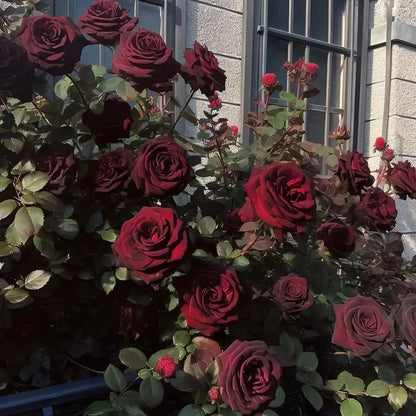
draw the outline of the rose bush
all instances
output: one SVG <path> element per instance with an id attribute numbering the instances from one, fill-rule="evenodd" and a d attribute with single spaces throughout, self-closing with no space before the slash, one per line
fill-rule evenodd
<path id="1" fill-rule="evenodd" d="M 111 391 L 109 398 L 96 401 L 84 410 L 84 415 L 251 416 L 299 415 L 347 416 L 415 414 L 415 263 L 402 260 L 404 240 L 394 229 L 397 213 L 395 200 L 415 196 L 414 169 L 410 162 L 398 161 L 386 138 L 373 144 L 380 161 L 378 169 L 371 172 L 363 154 L 350 150 L 352 143 L 347 125 L 330 125 L 330 147 L 305 140 L 303 131 L 306 100 L 319 93 L 313 84 L 320 71 L 317 64 L 301 59 L 283 64 L 296 95 L 291 93 L 273 72 L 258 79 L 263 98 L 255 100 L 258 111 L 249 113 L 245 122 L 253 140 L 249 147 L 239 142 L 248 133 L 222 117 L 227 106 L 219 93 L 225 89 L 226 76 L 213 52 L 196 42 L 179 63 L 160 35 L 135 26 L 136 22 L 116 1 L 100 0 L 92 3 L 77 26 L 66 18 L 41 15 L 42 2 L 26 1 L 18 8 L 7 7 L 2 13 L 15 23 L 0 39 L 0 90 L 0 391 L 7 395 L 32 388 L 81 379 L 99 370 Z M 83 45 L 100 42 L 114 48 L 114 68 L 78 63 Z M 34 65 L 56 75 L 53 94 L 45 95 L 40 89 L 45 72 L 37 70 L 33 84 Z M 166 90 L 176 88 L 177 74 L 183 77 L 190 97 L 181 104 Z M 192 98 L 198 89 L 208 97 L 205 110 L 196 116 L 192 111 Z M 184 136 L 180 118 L 200 129 L 195 138 Z M 319 143 L 327 143 L 326 137 L 315 137 Z M 329 174 L 322 178 L 320 166 Z M 82 30 L 91 40 L 82 39 Z"/>

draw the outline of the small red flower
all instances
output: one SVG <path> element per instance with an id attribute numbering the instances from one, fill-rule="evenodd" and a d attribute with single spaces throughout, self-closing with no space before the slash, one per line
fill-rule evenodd
<path id="1" fill-rule="evenodd" d="M 215 94 L 209 97 L 209 102 L 208 107 L 214 110 L 221 108 L 222 104 L 221 99 L 220 100 L 217 94 Z"/>
<path id="2" fill-rule="evenodd" d="M 310 62 L 305 64 L 306 69 L 309 73 L 313 74 L 317 71 L 319 67 L 316 63 Z"/>
<path id="3" fill-rule="evenodd" d="M 386 144 L 386 140 L 382 137 L 377 137 L 374 144 L 375 149 L 381 151 L 385 148 Z"/>
<path id="4" fill-rule="evenodd" d="M 210 400 L 211 404 L 215 404 L 219 397 L 219 391 L 218 387 L 211 387 L 208 392 L 208 396 Z"/>
<path id="5" fill-rule="evenodd" d="M 265 73 L 261 79 L 262 84 L 266 87 L 273 87 L 277 82 L 277 78 L 276 74 L 272 73 Z"/>
<path id="6" fill-rule="evenodd" d="M 392 161 L 395 156 L 394 154 L 394 150 L 389 148 L 385 150 L 384 151 L 382 155 L 382 159 L 383 159 L 389 162 Z"/>
<path id="7" fill-rule="evenodd" d="M 238 126 L 234 125 L 232 125 L 231 124 L 230 129 L 233 135 L 237 135 L 239 131 Z"/>
<path id="8" fill-rule="evenodd" d="M 155 368 L 155 372 L 157 372 L 161 377 L 165 378 L 169 378 L 173 376 L 176 370 L 176 364 L 172 356 L 168 355 L 162 355 L 156 364 Z"/>

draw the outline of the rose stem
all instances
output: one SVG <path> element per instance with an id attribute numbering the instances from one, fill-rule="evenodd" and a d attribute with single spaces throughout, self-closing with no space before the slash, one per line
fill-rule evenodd
<path id="1" fill-rule="evenodd" d="M 52 125 L 45 115 L 41 110 L 37 104 L 35 99 L 32 99 L 32 103 L 38 112 L 43 121 L 50 126 L 52 126 Z"/>
<path id="2" fill-rule="evenodd" d="M 174 123 L 170 131 L 170 133 L 174 133 L 173 132 L 178 122 L 182 116 L 196 91 L 197 90 L 192 90 L 192 91 L 185 104 L 182 108 L 182 109 Z"/>
<path id="3" fill-rule="evenodd" d="M 79 93 L 83 103 L 87 110 L 88 108 L 89 110 L 89 106 L 85 99 L 85 98 L 79 86 L 75 80 L 71 75 L 67 73 L 66 76 L 72 81 Z"/>

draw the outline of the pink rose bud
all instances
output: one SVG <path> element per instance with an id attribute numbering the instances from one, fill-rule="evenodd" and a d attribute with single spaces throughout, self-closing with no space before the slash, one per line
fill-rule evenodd
<path id="1" fill-rule="evenodd" d="M 208 395 L 211 402 L 211 404 L 215 404 L 219 397 L 219 391 L 218 387 L 211 387 L 209 391 L 208 390 Z"/>
<path id="2" fill-rule="evenodd" d="M 384 149 L 386 145 L 386 142 L 384 138 L 382 137 L 377 137 L 375 141 L 374 146 L 376 149 L 380 151 Z"/>
<path id="3" fill-rule="evenodd" d="M 306 69 L 309 73 L 313 74 L 318 70 L 319 66 L 315 63 L 310 62 L 305 64 Z"/>
<path id="4" fill-rule="evenodd" d="M 156 114 L 159 110 L 157 107 L 153 107 L 150 109 L 150 113 L 152 114 Z"/>
<path id="5" fill-rule="evenodd" d="M 230 128 L 233 135 L 237 135 L 239 130 L 238 128 L 239 127 L 235 125 L 231 125 Z"/>
<path id="6" fill-rule="evenodd" d="M 389 149 L 384 150 L 383 155 L 382 153 L 382 158 L 387 161 L 391 161 L 395 157 L 393 149 L 387 148 Z"/>
<path id="7" fill-rule="evenodd" d="M 266 87 L 273 87 L 277 82 L 277 78 L 276 74 L 272 73 L 265 73 L 261 79 L 261 83 Z"/>
<path id="8" fill-rule="evenodd" d="M 176 370 L 176 364 L 172 356 L 168 355 L 162 355 L 156 364 L 155 368 L 155 372 L 157 372 L 160 376 L 164 378 L 168 378 L 173 376 Z"/>

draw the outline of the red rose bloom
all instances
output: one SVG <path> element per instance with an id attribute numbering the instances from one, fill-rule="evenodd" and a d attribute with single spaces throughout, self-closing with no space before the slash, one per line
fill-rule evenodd
<path id="1" fill-rule="evenodd" d="M 233 135 L 237 135 L 239 131 L 239 130 L 238 126 L 234 125 L 231 125 L 230 128 L 231 132 Z"/>
<path id="2" fill-rule="evenodd" d="M 140 147 L 132 173 L 132 177 L 138 189 L 149 195 L 156 195 L 160 196 L 173 195 L 178 195 L 195 177 L 192 169 L 188 162 L 184 148 L 177 144 L 173 138 L 166 136 L 162 136 L 150 140 Z"/>
<path id="3" fill-rule="evenodd" d="M 176 75 L 179 69 L 180 65 L 172 56 L 173 50 L 166 45 L 163 39 L 160 35 L 143 28 L 135 31 L 122 33 L 120 37 L 120 44 L 113 58 L 113 72 L 132 83 L 133 86 L 136 90 L 141 91 L 146 88 L 152 89 L 157 84 L 163 84 L 168 81 Z"/>
<path id="4" fill-rule="evenodd" d="M 394 332 L 390 323 L 380 305 L 372 298 L 361 296 L 357 296 L 352 298 L 348 298 L 346 304 L 338 304 L 334 305 L 334 309 L 336 317 L 335 327 L 332 339 L 333 343 L 362 357 L 367 357 L 377 350 L 382 348 L 394 339 Z"/>
<path id="5" fill-rule="evenodd" d="M 226 325 L 238 319 L 236 309 L 242 289 L 235 271 L 230 269 L 222 269 L 218 267 L 207 265 L 198 265 L 193 268 L 189 275 L 189 280 L 183 296 L 184 304 L 181 309 L 185 316 L 188 326 L 197 329 L 206 336 L 210 336 L 221 329 Z"/>
<path id="6" fill-rule="evenodd" d="M 374 144 L 375 149 L 381 151 L 385 148 L 386 144 L 386 142 L 384 138 L 382 137 L 377 137 Z"/>
<path id="7" fill-rule="evenodd" d="M 416 348 L 416 294 L 407 294 L 401 301 L 400 307 L 395 316 L 396 325 L 399 336 L 405 340 L 411 345 Z"/>
<path id="8" fill-rule="evenodd" d="M 116 265 L 130 268 L 133 278 L 145 281 L 148 285 L 162 278 L 182 260 L 188 248 L 188 238 L 183 221 L 179 219 L 175 211 L 169 208 L 149 207 L 143 207 L 132 219 L 125 222 L 122 226 L 120 234 L 112 247 L 117 257 Z"/>
<path id="9" fill-rule="evenodd" d="M 97 0 L 91 4 L 85 13 L 80 16 L 79 25 L 87 34 L 98 42 L 104 45 L 115 45 L 119 40 L 121 33 L 131 31 L 134 29 L 139 19 L 128 17 L 128 9 L 123 9 L 117 1 L 109 0 Z"/>
<path id="10" fill-rule="evenodd" d="M 362 199 L 354 208 L 352 214 L 352 221 L 355 226 L 363 225 L 368 226 L 370 230 L 375 230 L 390 231 L 394 228 L 397 215 L 396 205 L 394 199 L 387 195 L 384 191 L 377 187 L 372 187 L 367 190 Z"/>
<path id="11" fill-rule="evenodd" d="M 245 341 L 235 340 L 224 352 L 219 355 L 217 359 L 219 367 L 218 384 L 221 399 L 230 406 L 233 411 L 238 411 L 245 415 L 252 415 L 265 409 L 274 398 L 281 374 L 280 366 L 278 363 L 268 351 L 267 345 L 262 341 Z"/>
<path id="12" fill-rule="evenodd" d="M 17 41 L 25 50 L 28 56 L 29 60 L 39 67 L 56 76 L 72 72 L 76 63 L 80 60 L 82 49 L 88 43 L 83 37 L 78 27 L 67 16 L 59 16 L 38 15 L 23 18 L 20 29 L 17 35 Z"/>
<path id="13" fill-rule="evenodd" d="M 131 180 L 130 174 L 133 166 L 133 153 L 124 148 L 119 148 L 115 150 L 107 153 L 99 159 L 95 166 L 93 182 L 94 190 L 97 193 L 106 194 L 110 192 L 126 189 Z"/>
<path id="14" fill-rule="evenodd" d="M 363 189 L 372 185 L 374 181 L 367 163 L 362 154 L 356 151 L 350 151 L 340 157 L 336 174 L 339 178 L 345 190 L 352 195 L 359 195 Z"/>
<path id="15" fill-rule="evenodd" d="M 45 144 L 38 149 L 35 156 L 37 169 L 47 174 L 50 178 L 44 189 L 52 192 L 58 194 L 62 193 L 66 188 L 73 184 L 76 176 L 76 168 L 75 159 L 73 155 L 73 147 L 67 144 L 56 142 L 49 144 Z"/>
<path id="16" fill-rule="evenodd" d="M 97 114 L 88 109 L 82 116 L 82 120 L 88 127 L 93 135 L 98 146 L 102 146 L 119 141 L 120 138 L 129 138 L 131 125 L 133 120 L 131 108 L 129 104 L 117 98 L 106 99 L 104 103 L 103 111 L 101 114 Z"/>
<path id="17" fill-rule="evenodd" d="M 393 160 L 395 156 L 394 154 L 394 150 L 392 149 L 388 148 L 383 152 L 382 156 L 382 160 L 383 159 L 389 162 Z"/>
<path id="18" fill-rule="evenodd" d="M 215 91 L 224 91 L 226 79 L 225 73 L 226 72 L 219 67 L 217 58 L 214 55 L 207 47 L 202 45 L 195 41 L 193 50 L 186 50 L 184 54 L 186 61 L 186 66 L 182 66 L 180 73 L 185 80 L 191 87 L 194 91 L 200 89 L 201 93 L 206 95 L 208 97 L 214 95 Z"/>
<path id="19" fill-rule="evenodd" d="M 356 233 L 354 228 L 342 224 L 331 222 L 321 224 L 316 233 L 317 237 L 323 241 L 325 246 L 334 258 L 344 258 L 349 256 L 354 251 L 356 242 Z"/>
<path id="20" fill-rule="evenodd" d="M 265 73 L 261 79 L 262 84 L 266 87 L 270 87 L 274 86 L 277 82 L 277 79 L 276 74 L 272 73 Z"/>
<path id="21" fill-rule="evenodd" d="M 400 198 L 405 200 L 408 197 L 412 199 L 416 199 L 416 169 L 407 161 L 403 162 L 399 162 L 395 164 L 389 175 L 389 180 L 394 189 L 395 192 Z"/>
<path id="22" fill-rule="evenodd" d="M 308 291 L 308 287 L 306 279 L 295 275 L 289 275 L 278 280 L 274 285 L 272 293 L 275 300 L 284 313 L 289 318 L 296 318 L 300 315 L 301 311 L 308 309 L 313 303 L 313 295 Z"/>
<path id="23" fill-rule="evenodd" d="M 24 50 L 13 42 L 3 37 L 0 37 L 0 93 L 18 98 L 22 101 L 31 101 L 33 88 L 32 85 L 34 77 L 34 66 L 29 60 Z"/>
<path id="24" fill-rule="evenodd" d="M 265 168 L 254 168 L 252 172 L 249 180 L 244 186 L 250 200 L 258 217 L 267 224 L 273 227 L 277 239 L 282 239 L 284 234 L 288 232 L 301 232 L 305 230 L 306 221 L 313 219 L 315 217 L 316 207 L 311 181 L 306 177 L 301 169 L 290 163 L 273 163 Z"/>

